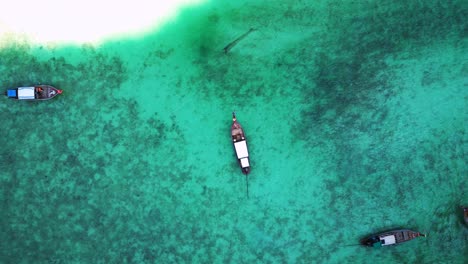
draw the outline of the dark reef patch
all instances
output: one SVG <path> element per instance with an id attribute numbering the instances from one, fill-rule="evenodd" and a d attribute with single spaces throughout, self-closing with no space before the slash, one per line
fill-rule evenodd
<path id="1" fill-rule="evenodd" d="M 2 130 L 0 159 L 2 194 L 5 198 L 2 202 L 0 234 L 9 241 L 8 246 L 1 248 L 1 260 L 6 262 L 57 261 L 66 259 L 113 262 L 111 256 L 96 256 L 93 252 L 116 252 L 128 247 L 128 253 L 134 257 L 136 240 L 149 241 L 161 235 L 161 226 L 149 232 L 145 231 L 147 224 L 159 219 L 148 218 L 140 206 L 149 208 L 148 212 L 159 212 L 157 203 L 167 199 L 178 200 L 176 193 L 180 187 L 181 178 L 188 174 L 184 169 L 170 170 L 170 164 L 178 159 L 177 155 L 184 155 L 180 148 L 175 150 L 164 141 L 169 136 L 183 142 L 184 138 L 175 122 L 162 122 L 157 114 L 148 120 L 140 118 L 135 100 L 121 97 L 114 92 L 128 77 L 127 71 L 120 57 L 105 54 L 89 46 L 80 47 L 80 62 L 72 62 L 61 56 L 54 56 L 58 51 L 50 50 L 50 59 L 38 59 L 34 54 L 26 44 L 0 50 L 0 61 L 3 83 L 10 87 L 48 83 L 65 90 L 62 96 L 48 102 L 20 102 L 8 100 L 2 107 Z M 165 181 L 171 188 L 166 195 L 156 196 L 154 200 L 140 197 L 154 194 L 148 192 L 147 186 L 161 187 Z M 150 166 L 152 158 L 165 155 L 167 161 L 158 167 Z M 145 254 L 146 258 L 154 258 L 154 252 Z M 82 253 L 77 255 L 78 246 Z"/>
<path id="2" fill-rule="evenodd" d="M 323 208 L 331 213 L 351 208 L 355 210 L 371 208 L 377 200 L 383 206 L 375 211 L 394 208 L 401 210 L 410 210 L 411 204 L 417 197 L 411 187 L 416 183 L 421 187 L 432 188 L 424 181 L 424 171 L 420 170 L 416 160 L 426 160 L 426 167 L 429 172 L 441 173 L 443 169 L 433 156 L 434 149 L 440 149 L 440 153 L 454 153 L 446 144 L 431 142 L 432 148 L 419 148 L 412 146 L 398 151 L 393 148 L 392 136 L 393 132 L 389 129 L 397 120 L 388 119 L 390 109 L 386 104 L 387 100 L 403 91 L 401 87 L 396 87 L 390 82 L 395 78 L 392 73 L 398 68 L 392 68 L 386 63 L 386 59 L 400 52 L 410 50 L 417 57 L 419 48 L 444 41 L 451 38 L 462 38 L 466 31 L 467 22 L 463 22 L 463 2 L 426 1 L 417 3 L 397 4 L 393 2 L 363 3 L 355 6 L 342 2 L 330 6 L 330 15 L 326 23 L 330 30 L 329 35 L 323 35 L 314 52 L 301 51 L 301 56 L 283 54 L 288 58 L 297 58 L 297 71 L 289 70 L 302 94 L 304 108 L 299 119 L 291 131 L 297 139 L 306 142 L 308 147 L 318 147 L 334 155 L 327 155 L 323 165 L 335 172 L 334 179 L 327 179 L 323 182 L 330 194 L 329 201 Z M 378 219 L 380 215 L 368 215 L 363 223 L 374 223 L 391 219 Z M 438 77 L 425 74 L 424 85 L 429 85 L 437 81 Z M 300 63 L 308 60 L 312 64 L 304 66 Z M 336 227 L 347 224 L 338 220 Z M 395 195 L 395 199 L 387 199 L 388 195 Z M 406 221 L 400 218 L 392 221 Z M 280 67 L 285 67 L 284 63 L 279 63 Z M 462 159 L 459 154 L 455 159 Z M 344 9 L 348 15 L 343 16 Z"/>

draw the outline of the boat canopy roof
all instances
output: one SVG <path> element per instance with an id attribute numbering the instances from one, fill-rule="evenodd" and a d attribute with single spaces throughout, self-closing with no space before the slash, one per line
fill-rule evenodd
<path id="1" fill-rule="evenodd" d="M 245 140 L 237 142 L 234 143 L 234 144 L 238 160 L 239 159 L 240 159 L 248 157 L 248 152 L 247 145 Z"/>
<path id="2" fill-rule="evenodd" d="M 249 161 L 247 157 L 246 158 L 242 158 L 240 159 L 241 165 L 242 168 L 246 168 L 250 166 L 249 163 Z"/>
<path id="3" fill-rule="evenodd" d="M 389 236 L 381 237 L 382 242 L 383 240 L 382 246 L 384 246 L 391 245 L 396 243 L 395 236 L 393 235 L 387 235 Z"/>
<path id="4" fill-rule="evenodd" d="M 18 99 L 35 99 L 35 88 L 33 87 L 19 87 L 18 90 Z"/>

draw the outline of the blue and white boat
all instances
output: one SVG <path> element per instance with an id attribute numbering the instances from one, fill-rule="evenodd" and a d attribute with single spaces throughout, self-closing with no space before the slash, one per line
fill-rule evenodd
<path id="1" fill-rule="evenodd" d="M 37 86 L 19 87 L 6 90 L 6 96 L 9 98 L 19 100 L 48 100 L 62 93 L 63 91 L 52 86 L 48 85 L 35 85 Z"/>

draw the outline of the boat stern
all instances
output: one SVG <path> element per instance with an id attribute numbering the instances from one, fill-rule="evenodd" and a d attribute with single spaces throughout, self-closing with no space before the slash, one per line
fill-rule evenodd
<path id="1" fill-rule="evenodd" d="M 369 247 L 381 247 L 382 245 L 382 243 L 378 236 L 374 236 L 372 237 L 368 237 L 361 240 L 360 243 L 361 245 Z"/>
<path id="2" fill-rule="evenodd" d="M 247 157 L 239 159 L 240 164 L 243 174 L 247 175 L 248 174 L 250 173 L 250 164 L 249 159 L 250 158 Z"/>
<path id="3" fill-rule="evenodd" d="M 18 98 L 17 91 L 16 89 L 8 89 L 5 94 L 7 94 L 5 95 L 9 98 L 16 99 Z"/>
<path id="4" fill-rule="evenodd" d="M 234 146 L 237 158 L 238 158 L 239 164 L 244 174 L 248 174 L 250 171 L 250 166 L 249 155 L 246 140 L 241 140 L 243 141 L 234 142 Z"/>

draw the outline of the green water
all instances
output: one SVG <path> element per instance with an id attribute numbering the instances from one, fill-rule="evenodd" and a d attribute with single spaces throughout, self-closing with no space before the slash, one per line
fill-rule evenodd
<path id="1" fill-rule="evenodd" d="M 185 10 L 175 20 L 158 30 L 137 38 L 112 40 L 100 46 L 35 46 L 24 41 L 4 38 L 8 46 L 0 50 L 0 79 L 2 88 L 45 83 L 65 90 L 62 95 L 46 103 L 1 99 L 0 175 L 1 185 L 0 236 L 0 263 L 466 263 L 468 252 L 468 230 L 462 223 L 459 205 L 468 204 L 467 181 L 467 124 L 468 70 L 467 5 L 465 1 L 279 1 L 215 1 Z M 399 227 L 430 233 L 427 238 L 416 239 L 401 246 L 377 249 L 355 246 L 367 234 Z M 246 181 L 238 166 L 230 139 L 231 113 L 234 109 L 246 132 L 251 156 L 252 172 L 249 176 L 249 199 L 246 194 Z M 252 27 L 257 29 L 239 43 L 226 55 L 222 48 Z"/>

